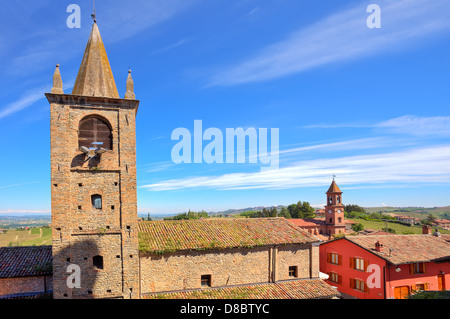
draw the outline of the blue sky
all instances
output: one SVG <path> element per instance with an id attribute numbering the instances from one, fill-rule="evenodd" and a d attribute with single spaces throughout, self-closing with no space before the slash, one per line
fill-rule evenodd
<path id="1" fill-rule="evenodd" d="M 96 3 L 98 23 L 120 94 L 124 96 L 128 68 L 132 69 L 137 99 L 141 101 L 137 122 L 138 208 L 141 213 L 172 213 L 193 210 L 218 210 L 255 206 L 286 205 L 302 200 L 318 206 L 325 202 L 325 193 L 334 175 L 344 194 L 344 203 L 365 206 L 448 206 L 450 186 L 450 4 L 445 0 L 355 1 L 341 0 L 325 2 L 288 0 L 243 1 L 170 0 L 160 1 L 146 0 L 126 1 L 101 0 Z M 91 28 L 92 1 L 10 1 L 0 0 L 0 91 L 3 102 L 0 107 L 0 212 L 50 212 L 50 146 L 49 105 L 43 94 L 50 91 L 55 64 L 59 62 L 66 94 L 71 92 Z M 194 132 L 194 120 L 202 120 L 203 129 L 217 128 L 225 134 L 226 128 L 279 128 L 279 169 L 261 170 L 262 164 L 174 164 L 170 154 L 177 141 L 171 140 L 172 131 L 180 127 Z M 77 3 L 81 8 L 81 29 L 68 29 L 66 7 Z M 381 9 L 381 29 L 367 28 L 367 5 L 377 3 Z"/>

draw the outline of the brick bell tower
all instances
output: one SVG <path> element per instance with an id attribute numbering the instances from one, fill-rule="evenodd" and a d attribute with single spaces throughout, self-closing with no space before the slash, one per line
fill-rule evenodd
<path id="1" fill-rule="evenodd" d="M 128 75 L 125 98 L 120 98 L 97 24 L 95 19 L 73 90 L 72 94 L 64 94 L 59 65 L 57 65 L 53 79 L 53 90 L 45 95 L 50 103 L 51 115 L 51 186 L 53 253 L 53 282 L 54 298 L 59 299 L 82 298 L 117 298 L 134 299 L 140 297 L 137 218 L 135 119 L 139 104 L 134 95 L 133 82 L 130 70 Z"/>
<path id="2" fill-rule="evenodd" d="M 327 226 L 330 235 L 339 233 L 339 231 L 345 231 L 345 226 L 344 211 L 345 207 L 342 203 L 342 192 L 336 183 L 333 177 L 333 181 L 330 187 L 326 193 L 327 197 L 327 204 L 325 207 L 325 223 Z"/>

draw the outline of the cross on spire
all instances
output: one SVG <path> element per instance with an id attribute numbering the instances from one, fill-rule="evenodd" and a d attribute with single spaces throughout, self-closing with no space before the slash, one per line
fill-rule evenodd
<path id="1" fill-rule="evenodd" d="M 96 13 L 95 4 L 95 0 L 93 0 L 93 14 L 91 14 L 91 16 L 95 24 L 97 22 L 96 19 Z"/>

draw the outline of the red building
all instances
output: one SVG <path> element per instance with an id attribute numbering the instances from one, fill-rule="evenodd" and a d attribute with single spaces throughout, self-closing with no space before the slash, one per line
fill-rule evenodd
<path id="1" fill-rule="evenodd" d="M 430 235 L 374 235 L 368 236 L 361 235 L 357 236 L 350 236 L 323 243 L 320 247 L 320 271 L 328 275 L 327 282 L 338 289 L 345 298 L 372 299 L 404 299 L 414 292 L 422 290 L 437 291 L 450 290 L 450 243 L 442 237 Z"/>

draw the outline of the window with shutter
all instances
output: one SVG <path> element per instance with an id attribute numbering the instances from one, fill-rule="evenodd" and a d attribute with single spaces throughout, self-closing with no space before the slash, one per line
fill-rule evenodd
<path id="1" fill-rule="evenodd" d="M 364 272 L 367 271 L 367 270 L 369 263 L 370 262 L 361 258 L 355 258 L 351 257 L 350 260 L 350 268 L 357 270 L 364 271 Z"/>
<path id="2" fill-rule="evenodd" d="M 414 264 L 410 264 L 410 273 L 413 274 L 421 274 L 425 273 L 425 263 L 412 263 Z"/>
<path id="3" fill-rule="evenodd" d="M 358 291 L 367 293 L 368 292 L 368 288 L 366 284 L 363 280 L 355 279 L 350 279 L 350 287 L 353 289 Z"/>
<path id="4" fill-rule="evenodd" d="M 327 258 L 328 263 L 334 264 L 337 265 L 341 265 L 342 263 L 342 256 L 338 254 L 334 253 L 328 253 Z"/>

